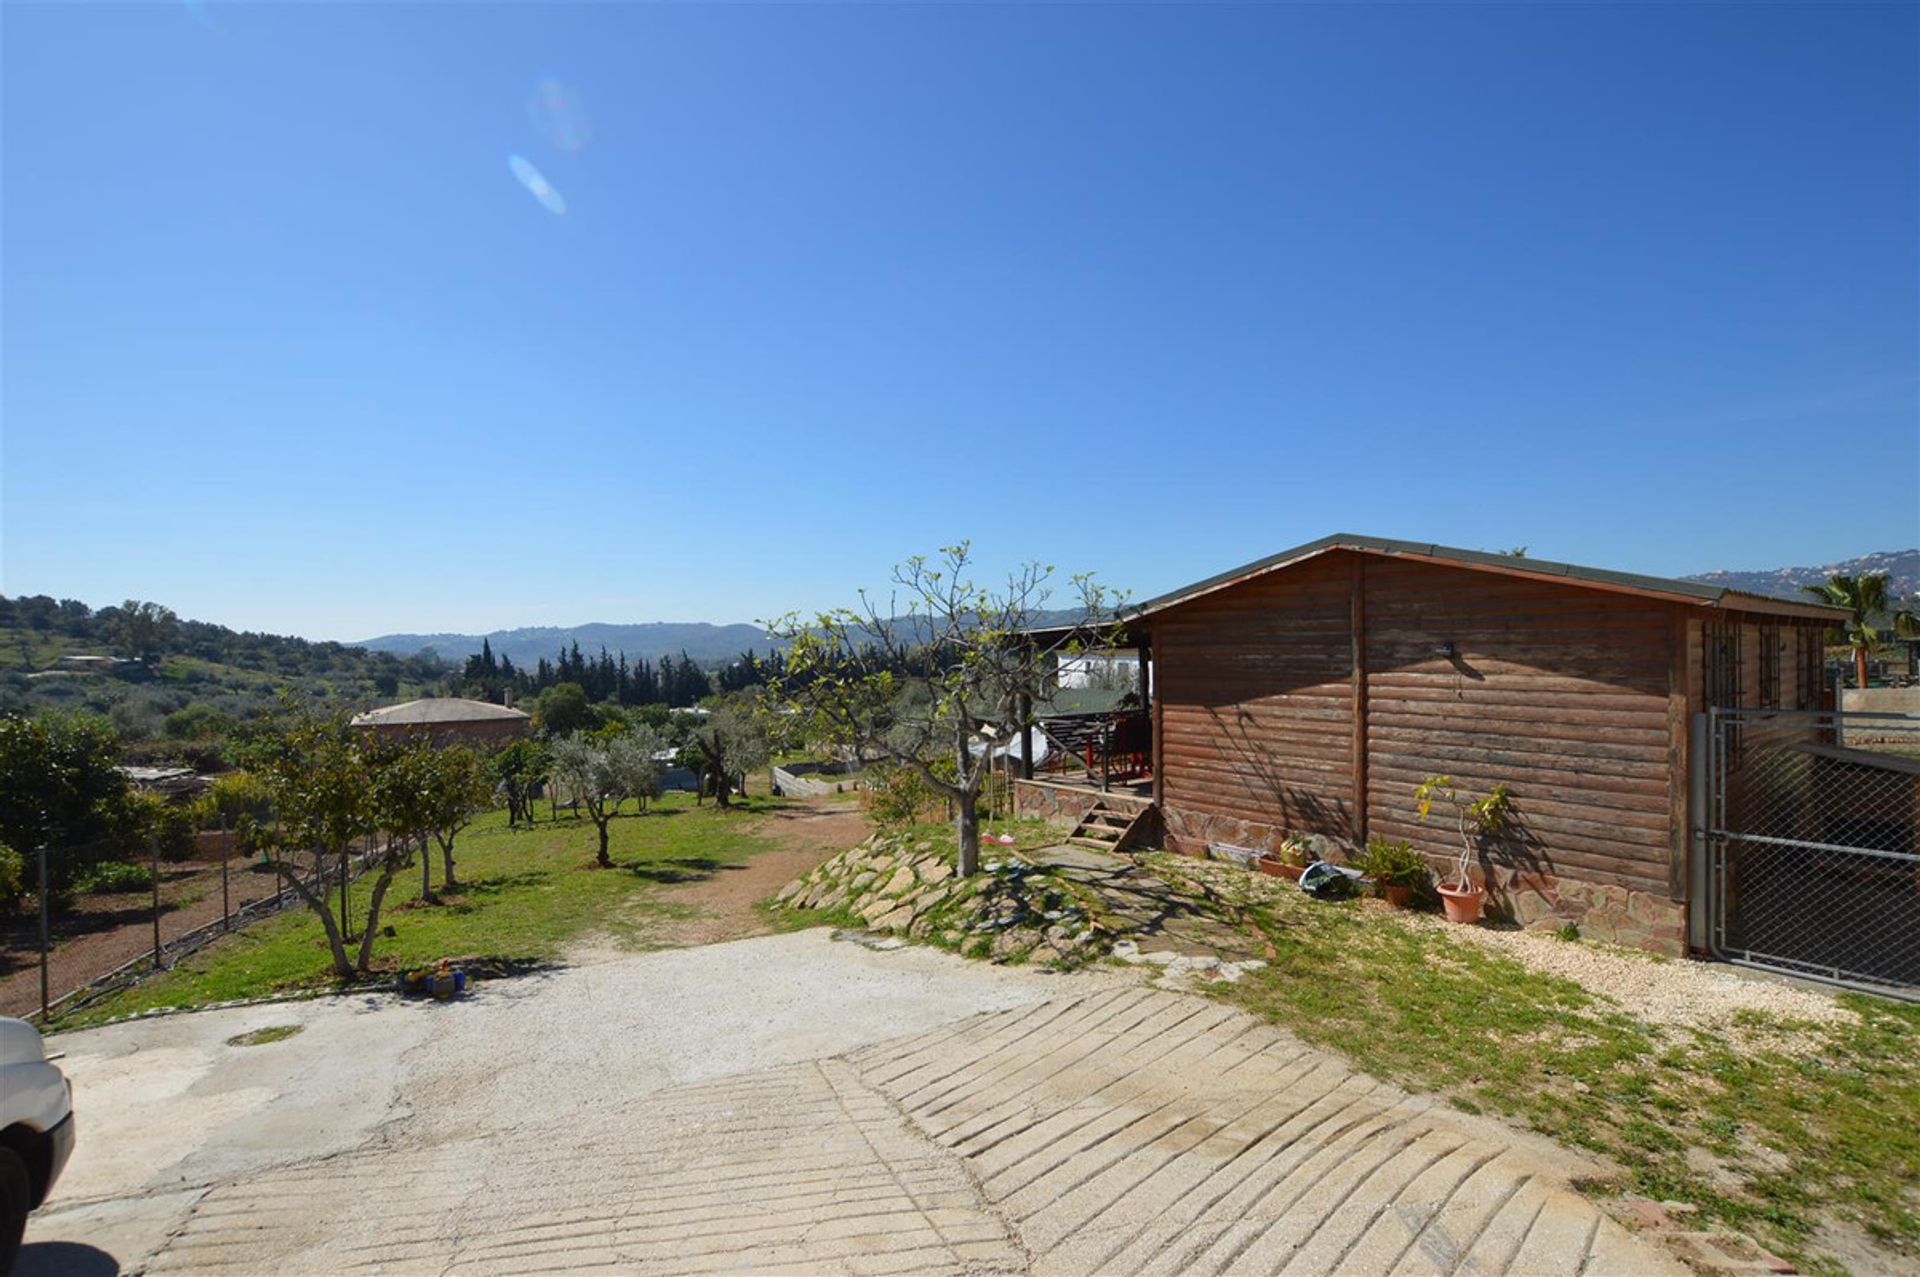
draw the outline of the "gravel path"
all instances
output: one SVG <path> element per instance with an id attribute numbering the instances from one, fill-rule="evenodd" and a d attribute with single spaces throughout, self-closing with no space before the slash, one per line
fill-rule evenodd
<path id="1" fill-rule="evenodd" d="M 1415 926 L 1446 929 L 1456 937 L 1508 955 L 1537 970 L 1575 981 L 1596 996 L 1650 1023 L 1678 1027 L 1722 1027 L 1740 1011 L 1754 1011 L 1785 1019 L 1830 1023 L 1853 1021 L 1858 1018 L 1829 992 L 1723 964 L 1686 960 L 1660 960 L 1652 955 L 1580 941 L 1565 941 L 1549 934 L 1482 927 L 1456 927 L 1430 915 L 1411 915 L 1408 920 Z"/>

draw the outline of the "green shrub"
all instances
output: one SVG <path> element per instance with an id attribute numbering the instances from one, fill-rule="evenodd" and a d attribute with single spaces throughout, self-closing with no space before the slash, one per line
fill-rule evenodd
<path id="1" fill-rule="evenodd" d="M 1379 887 L 1423 887 L 1431 882 L 1431 872 L 1425 861 L 1414 849 L 1408 840 L 1372 839 L 1356 861 L 1356 866 Z"/>
<path id="2" fill-rule="evenodd" d="M 149 890 L 152 884 L 151 872 L 148 866 L 118 861 L 105 861 L 82 871 L 75 882 L 75 890 L 84 894 L 105 894 Z"/>
<path id="3" fill-rule="evenodd" d="M 863 792 L 862 801 L 869 817 L 881 826 L 898 826 L 918 823 L 943 807 L 943 797 L 917 769 L 904 766 L 874 766 L 867 770 L 867 786 Z"/>
<path id="4" fill-rule="evenodd" d="M 12 848 L 0 843 L 0 917 L 13 910 L 26 885 L 26 874 L 24 858 Z"/>
<path id="5" fill-rule="evenodd" d="M 157 838 L 159 858 L 170 863 L 176 863 L 189 859 L 195 851 L 195 832 L 203 804 L 174 802 L 154 793 L 142 792 L 134 796 L 140 819 L 140 830 L 143 835 Z"/>

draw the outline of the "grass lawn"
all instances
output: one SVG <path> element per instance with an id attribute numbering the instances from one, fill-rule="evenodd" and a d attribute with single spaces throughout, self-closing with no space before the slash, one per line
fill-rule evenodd
<path id="1" fill-rule="evenodd" d="M 665 916 L 675 906 L 658 897 L 661 886 L 704 878 L 724 865 L 739 863 L 768 844 L 755 830 L 756 816 L 776 806 L 773 800 L 753 797 L 724 812 L 710 804 L 696 807 L 690 794 L 670 794 L 655 802 L 644 817 L 629 812 L 611 823 L 612 870 L 592 868 L 597 840 L 592 823 L 567 817 L 529 829 L 509 829 L 503 811 L 486 814 L 460 836 L 455 853 L 462 885 L 436 905 L 420 903 L 419 870 L 402 870 L 388 891 L 380 921 L 383 932 L 374 949 L 374 964 L 386 973 L 450 956 L 474 954 L 523 962 L 553 960 L 573 941 L 590 934 L 636 948 L 645 947 L 648 920 Z M 318 921 L 310 911 L 300 907 L 214 944 L 184 960 L 172 970 L 55 1021 L 54 1029 L 73 1028 L 153 1008 L 194 1005 L 333 984 L 327 946 Z M 351 917 L 363 919 L 373 883 L 369 874 L 350 888 Z M 440 871 L 437 849 L 434 853 L 436 886 Z"/>
<path id="2" fill-rule="evenodd" d="M 1920 1007 L 1846 994 L 1857 1019 L 1828 1024 L 1786 1023 L 1748 1011 L 1714 1031 L 1650 1024 L 1582 987 L 1438 928 L 1410 925 L 1357 904 L 1323 904 L 1249 880 L 1235 892 L 1276 950 L 1270 966 L 1214 992 L 1409 1089 L 1438 1093 L 1463 1111 L 1496 1113 L 1563 1142 L 1604 1155 L 1626 1169 L 1621 1190 L 1696 1205 L 1702 1218 L 1744 1231 L 1809 1272 L 1846 1272 L 1846 1257 L 1867 1255 L 1886 1271 L 1920 1264 Z"/>

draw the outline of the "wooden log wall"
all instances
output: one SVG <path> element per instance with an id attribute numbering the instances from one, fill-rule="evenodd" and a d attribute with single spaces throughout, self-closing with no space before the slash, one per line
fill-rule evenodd
<path id="1" fill-rule="evenodd" d="M 1618 592 L 1526 580 L 1430 564 L 1376 557 L 1366 572 L 1368 828 L 1371 835 L 1407 839 L 1435 858 L 1458 850 L 1456 830 L 1439 810 L 1420 823 L 1413 799 L 1414 788 L 1430 774 L 1451 774 L 1461 789 L 1479 795 L 1501 780 L 1510 786 L 1521 821 L 1506 849 L 1514 868 L 1668 895 L 1677 884 L 1672 871 L 1677 844 L 1675 786 L 1685 787 L 1675 692 L 1677 606 Z"/>
<path id="2" fill-rule="evenodd" d="M 1156 684 L 1156 793 L 1174 828 L 1201 828 L 1211 816 L 1263 826 L 1273 835 L 1313 832 L 1356 843 L 1370 836 L 1408 839 L 1437 862 L 1458 848 L 1453 826 L 1439 813 L 1420 823 L 1412 792 L 1426 776 L 1445 773 L 1476 795 L 1504 780 L 1522 818 L 1505 860 L 1509 868 L 1683 899 L 1690 830 L 1687 785 L 1689 715 L 1705 707 L 1704 621 L 1732 624 L 1739 633 L 1738 704 L 1758 708 L 1763 687 L 1772 689 L 1780 709 L 1823 703 L 1803 677 L 1800 630 L 1819 634 L 1821 623 L 1699 608 L 1607 588 L 1525 579 L 1390 556 L 1337 552 L 1214 592 L 1156 615 L 1151 622 Z M 1779 664 L 1768 679 L 1758 669 L 1764 650 Z M 1761 626 L 1778 626 L 1778 642 L 1762 643 Z"/>
<path id="3" fill-rule="evenodd" d="M 1290 570 L 1206 596 L 1154 618 L 1152 629 L 1156 700 L 1159 797 L 1164 806 L 1343 837 L 1354 837 L 1352 605 L 1350 555 L 1327 555 Z"/>

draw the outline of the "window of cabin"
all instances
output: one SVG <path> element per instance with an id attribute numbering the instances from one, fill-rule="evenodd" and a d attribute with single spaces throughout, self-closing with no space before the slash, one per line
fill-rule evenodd
<path id="1" fill-rule="evenodd" d="M 1780 708 L 1780 684 L 1782 645 L 1781 629 L 1778 623 L 1762 623 L 1759 633 L 1759 705 L 1763 708 Z"/>
<path id="2" fill-rule="evenodd" d="M 1740 625 L 1736 622 L 1708 621 L 1703 624 L 1703 659 L 1702 684 L 1705 705 L 1709 707 L 1738 708 L 1740 704 Z"/>
<path id="3" fill-rule="evenodd" d="M 1803 625 L 1796 627 L 1796 640 L 1799 674 L 1797 692 L 1797 709 L 1816 710 L 1822 708 L 1825 674 L 1824 637 L 1820 627 Z"/>

